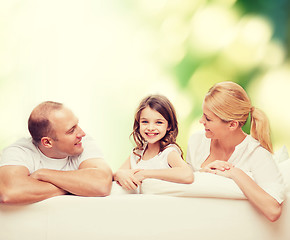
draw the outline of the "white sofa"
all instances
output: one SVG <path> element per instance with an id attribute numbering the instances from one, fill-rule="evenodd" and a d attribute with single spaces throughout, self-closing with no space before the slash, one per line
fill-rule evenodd
<path id="1" fill-rule="evenodd" d="M 105 240 L 109 239 L 128 240 L 134 239 L 143 240 L 186 240 L 190 239 L 201 240 L 286 240 L 290 240 L 290 193 L 288 185 L 287 199 L 283 202 L 283 210 L 280 219 L 275 222 L 271 222 L 253 208 L 232 180 L 209 174 L 197 174 L 195 181 L 192 185 L 175 184 L 156 180 L 145 180 L 140 190 L 143 194 L 129 194 L 121 189 L 117 184 L 113 184 L 112 194 L 107 197 L 81 197 L 69 195 L 51 198 L 38 203 L 22 206 L 16 206 L 0 205 L 0 240 L 83 240 Z M 290 159 L 278 162 L 286 182 L 290 182 Z"/>
<path id="2" fill-rule="evenodd" d="M 0 240 L 62 240 L 66 239 L 73 240 L 117 239 L 136 240 L 162 239 L 171 240 L 186 240 L 190 239 L 203 240 L 221 239 L 226 240 L 289 240 L 290 236 L 289 222 L 290 218 L 290 203 L 287 199 L 283 205 L 283 212 L 279 220 L 273 223 L 268 221 L 265 217 L 256 212 L 247 200 L 222 199 L 214 198 L 190 198 L 159 195 L 114 195 L 102 198 L 67 196 L 56 197 L 37 203 L 25 206 L 0 206 Z"/>

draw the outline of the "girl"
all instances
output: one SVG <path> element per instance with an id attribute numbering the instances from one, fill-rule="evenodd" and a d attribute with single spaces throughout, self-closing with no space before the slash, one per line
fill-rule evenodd
<path id="1" fill-rule="evenodd" d="M 270 133 L 268 119 L 262 111 L 252 106 L 251 101 L 242 87 L 235 83 L 231 82 L 222 82 L 213 86 L 205 97 L 203 105 L 203 115 L 200 121 L 204 126 L 205 131 L 194 134 L 189 140 L 188 149 L 187 160 L 192 166 L 195 171 L 201 171 L 221 175 L 232 179 L 238 185 L 250 202 L 256 209 L 264 214 L 269 220 L 274 221 L 278 219 L 281 213 L 281 204 L 284 199 L 284 185 L 282 177 L 275 162 L 272 157 L 273 152 L 270 137 Z M 241 129 L 250 115 L 251 125 L 251 135 L 248 135 Z"/>
<path id="2" fill-rule="evenodd" d="M 193 182 L 193 174 L 190 167 L 182 158 L 182 151 L 175 141 L 178 133 L 178 125 L 176 117 L 175 109 L 166 97 L 159 95 L 150 95 L 142 100 L 136 112 L 132 135 L 136 144 L 131 155 L 129 157 L 114 175 L 114 180 L 118 182 L 125 190 L 134 190 L 141 185 L 142 181 L 147 178 L 152 178 L 179 183 L 186 183 L 188 184 Z"/>

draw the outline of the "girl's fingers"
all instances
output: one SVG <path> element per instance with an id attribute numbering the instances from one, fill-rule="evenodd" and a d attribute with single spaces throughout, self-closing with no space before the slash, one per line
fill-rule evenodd
<path id="1" fill-rule="evenodd" d="M 137 178 L 133 177 L 132 179 L 133 183 L 137 185 L 137 186 L 141 185 L 141 180 L 140 182 Z"/>
<path id="2" fill-rule="evenodd" d="M 131 180 L 127 180 L 129 181 L 124 182 L 124 187 L 128 190 L 133 190 L 137 189 L 138 186 Z"/>

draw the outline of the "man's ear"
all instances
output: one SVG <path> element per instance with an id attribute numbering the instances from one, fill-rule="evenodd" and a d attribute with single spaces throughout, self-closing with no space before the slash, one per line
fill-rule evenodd
<path id="1" fill-rule="evenodd" d="M 236 130 L 240 125 L 238 121 L 234 120 L 233 120 L 229 122 L 229 126 L 230 130 Z"/>
<path id="2" fill-rule="evenodd" d="M 48 137 L 42 137 L 41 140 L 42 147 L 43 146 L 47 148 L 51 148 L 52 146 L 52 139 Z"/>

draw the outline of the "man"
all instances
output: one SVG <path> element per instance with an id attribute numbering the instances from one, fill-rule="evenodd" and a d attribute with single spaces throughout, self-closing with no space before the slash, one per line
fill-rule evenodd
<path id="1" fill-rule="evenodd" d="M 0 202 L 10 204 L 24 204 L 36 202 L 55 196 L 62 195 L 69 193 L 81 196 L 105 196 L 110 193 L 112 181 L 112 172 L 109 166 L 106 164 L 100 151 L 93 141 L 83 131 L 79 126 L 77 118 L 70 109 L 66 108 L 63 104 L 54 102 L 43 102 L 34 109 L 29 117 L 28 126 L 32 139 L 22 139 L 8 147 L 3 151 L 2 158 L 0 162 Z"/>

